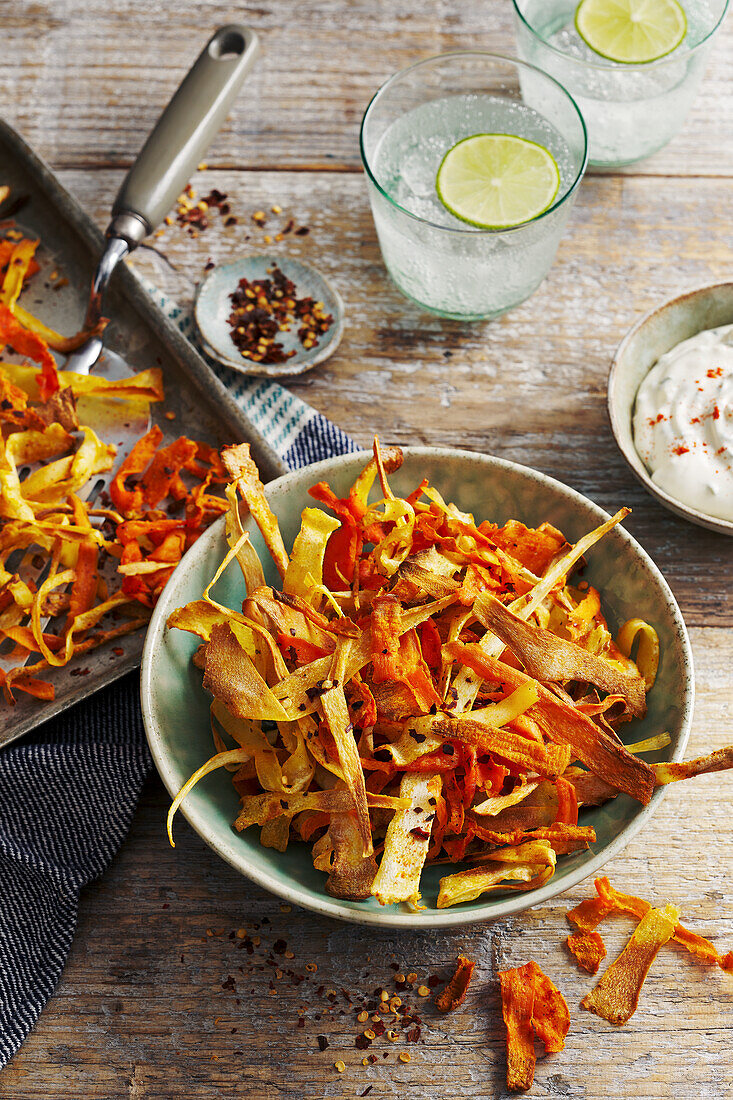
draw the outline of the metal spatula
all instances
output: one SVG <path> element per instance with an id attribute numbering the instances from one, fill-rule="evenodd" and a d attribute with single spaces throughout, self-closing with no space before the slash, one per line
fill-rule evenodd
<path id="1" fill-rule="evenodd" d="M 257 35 L 250 29 L 240 24 L 229 24 L 219 29 L 211 38 L 165 109 L 124 181 L 113 206 L 113 218 L 106 232 L 107 244 L 93 279 L 85 325 L 91 329 L 101 318 L 103 295 L 117 264 L 160 224 L 187 183 L 224 120 L 259 51 Z M 93 337 L 66 360 L 66 370 L 88 374 L 93 366 L 96 373 L 106 377 L 119 377 L 108 372 L 120 369 L 121 358 L 109 359 L 109 353 L 100 361 L 103 346 L 101 337 Z"/>
<path id="2" fill-rule="evenodd" d="M 187 183 L 227 115 L 241 85 L 252 66 L 259 50 L 256 33 L 241 24 L 228 24 L 215 32 L 165 109 L 120 188 L 113 207 L 113 216 L 106 233 L 107 243 L 93 278 L 84 327 L 93 328 L 101 317 L 103 295 L 117 264 L 160 224 Z M 115 444 L 116 454 L 112 470 L 88 482 L 77 494 L 81 500 L 93 501 L 108 486 L 138 439 L 150 429 L 149 415 L 131 411 L 131 404 L 121 404 L 118 415 L 111 405 L 104 423 L 89 424 L 105 442 Z M 118 380 L 136 373 L 121 356 L 103 348 L 102 338 L 93 336 L 65 361 L 64 370 Z M 26 578 L 41 584 L 48 567 L 26 570 Z M 0 668 L 7 672 L 16 664 L 0 654 Z M 44 630 L 48 617 L 41 623 Z"/>
<path id="3" fill-rule="evenodd" d="M 258 53 L 258 38 L 251 29 L 239 24 L 230 24 L 220 28 L 211 38 L 165 109 L 124 181 L 113 205 L 113 218 L 106 232 L 107 243 L 93 278 L 84 327 L 93 328 L 102 316 L 103 295 L 117 264 L 160 224 L 189 180 L 224 120 Z M 103 349 L 102 338 L 93 336 L 66 360 L 65 370 L 86 374 L 93 373 L 109 379 L 120 379 L 135 373 L 121 357 Z M 91 480 L 78 496 L 90 501 L 107 487 L 137 440 L 150 428 L 149 419 L 139 414 L 130 416 L 127 409 L 123 418 L 115 420 L 113 437 L 105 440 L 115 444 L 117 450 L 114 467 L 95 482 Z"/>

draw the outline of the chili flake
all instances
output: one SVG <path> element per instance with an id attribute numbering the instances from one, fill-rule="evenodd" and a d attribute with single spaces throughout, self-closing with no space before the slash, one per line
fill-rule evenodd
<path id="1" fill-rule="evenodd" d="M 244 359 L 267 364 L 283 363 L 296 354 L 294 348 L 287 352 L 278 338 L 280 332 L 289 331 L 295 322 L 300 322 L 297 330 L 299 341 L 306 350 L 318 346 L 320 336 L 326 333 L 333 323 L 333 316 L 325 312 L 324 304 L 309 297 L 299 298 L 295 284 L 275 265 L 267 272 L 270 277 L 255 280 L 241 279 L 230 297 L 233 309 L 228 319 L 233 341 Z"/>
<path id="2" fill-rule="evenodd" d="M 198 201 L 193 187 L 189 184 L 178 198 L 176 205 L 176 220 L 179 225 L 185 227 L 190 236 L 197 236 L 199 231 L 203 231 L 209 228 L 211 211 L 216 211 L 223 216 L 229 215 L 230 211 L 227 194 L 215 189 Z M 172 224 L 167 218 L 165 224 Z"/>

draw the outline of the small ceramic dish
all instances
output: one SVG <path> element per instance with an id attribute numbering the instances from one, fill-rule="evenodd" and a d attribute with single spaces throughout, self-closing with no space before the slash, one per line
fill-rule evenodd
<path id="1" fill-rule="evenodd" d="M 544 902 L 598 871 L 606 861 L 617 855 L 657 808 L 665 788 L 657 789 L 646 808 L 624 794 L 596 809 L 581 812 L 581 822 L 595 826 L 598 841 L 587 850 L 559 858 L 555 875 L 546 885 L 527 893 L 498 893 L 452 908 L 436 910 L 439 878 L 450 871 L 445 867 L 427 867 L 420 883 L 426 910 L 416 914 L 398 906 L 381 907 L 374 898 L 364 902 L 335 899 L 325 893 L 325 875 L 313 868 L 309 845 L 292 843 L 284 854 L 261 846 L 256 827 L 238 835 L 231 826 L 240 804 L 228 773 L 220 770 L 201 781 L 182 804 L 183 815 L 213 850 L 249 879 L 284 899 L 325 915 L 364 924 L 425 930 L 476 922 L 513 913 Z M 145 726 L 152 755 L 165 786 L 172 797 L 195 770 L 213 754 L 209 716 L 209 699 L 191 659 L 199 641 L 193 635 L 165 627 L 171 611 L 200 596 L 226 553 L 223 518 L 205 532 L 183 558 L 165 588 L 152 617 L 143 656 L 141 693 Z M 648 695 L 648 715 L 621 728 L 628 743 L 668 730 L 672 740 L 667 749 L 646 759 L 681 759 L 687 742 L 693 706 L 693 665 L 686 629 L 672 593 L 652 561 L 629 534 L 617 527 L 589 552 L 584 578 L 600 590 L 612 631 L 627 619 L 639 615 L 653 624 L 660 636 L 661 658 L 656 684 Z M 535 526 L 547 519 L 574 541 L 609 517 L 600 508 L 570 488 L 534 470 L 491 457 L 452 449 L 406 448 L 404 466 L 389 479 L 396 493 L 409 493 L 424 476 L 461 509 L 501 523 L 513 517 Z M 339 496 L 345 495 L 369 455 L 357 454 L 330 459 L 282 477 L 267 486 L 267 498 L 278 517 L 286 546 L 292 545 L 304 506 L 315 506 L 306 489 L 318 481 L 327 480 Z M 227 606 L 240 607 L 244 593 L 241 572 L 231 567 L 216 584 L 215 597 Z M 263 562 L 267 583 L 277 583 L 276 574 L 258 531 L 249 519 L 247 525 Z"/>
<path id="2" fill-rule="evenodd" d="M 703 331 L 733 323 L 733 283 L 723 283 L 700 288 L 669 301 L 640 319 L 621 342 L 614 356 L 608 380 L 608 411 L 612 430 L 619 448 L 635 476 L 660 503 L 679 516 L 699 525 L 727 535 L 733 536 L 733 522 L 707 515 L 677 500 L 654 483 L 645 465 L 636 450 L 633 438 L 633 416 L 637 391 L 643 379 L 661 356 L 681 342 Z"/>
<path id="3" fill-rule="evenodd" d="M 316 269 L 290 257 L 278 255 L 255 255 L 213 268 L 200 284 L 196 294 L 194 313 L 199 339 L 206 354 L 241 373 L 279 378 L 302 374 L 326 360 L 338 348 L 343 332 L 344 305 L 340 295 L 333 285 Z M 294 355 L 282 363 L 272 364 L 258 363 L 244 357 L 232 340 L 228 318 L 232 309 L 230 297 L 243 277 L 250 281 L 267 278 L 274 265 L 295 285 L 299 298 L 310 297 L 324 305 L 325 312 L 332 315 L 333 322 L 327 332 L 319 338 L 317 345 L 310 349 L 305 349 L 298 337 L 298 322 L 292 324 L 290 331 L 280 333 L 278 338 L 285 352 L 294 351 Z"/>

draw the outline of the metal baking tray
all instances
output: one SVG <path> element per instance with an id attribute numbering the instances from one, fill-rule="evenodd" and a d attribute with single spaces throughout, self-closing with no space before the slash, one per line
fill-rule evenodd
<path id="1" fill-rule="evenodd" d="M 155 304 L 133 271 L 122 265 L 114 275 L 103 309 L 111 321 L 105 333 L 105 345 L 120 354 L 135 371 L 154 366 L 162 368 L 166 397 L 162 406 L 152 405 L 153 419 L 159 424 L 168 442 L 183 434 L 216 445 L 248 441 L 265 481 L 281 475 L 287 470 L 189 341 Z M 27 196 L 27 200 L 13 217 L 24 234 L 41 238 L 38 258 L 42 265 L 23 297 L 23 304 L 59 332 L 76 332 L 84 316 L 91 277 L 103 245 L 103 234 L 47 167 L 9 126 L 0 120 L 0 184 L 10 185 L 12 197 Z M 139 666 L 145 633 L 144 629 L 114 642 L 124 653 L 117 655 L 106 645 L 48 673 L 57 693 L 53 701 L 43 702 L 21 694 L 12 708 L 0 696 L 0 747 Z M 175 420 L 165 419 L 163 411 L 175 412 Z M 60 276 L 51 282 L 49 275 L 55 270 Z M 54 290 L 66 278 L 68 283 Z"/>

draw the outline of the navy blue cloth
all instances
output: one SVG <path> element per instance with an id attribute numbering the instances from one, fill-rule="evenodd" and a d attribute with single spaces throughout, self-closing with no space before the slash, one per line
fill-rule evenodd
<path id="1" fill-rule="evenodd" d="M 70 949 L 75 929 L 80 889 L 104 872 L 128 832 L 144 780 L 152 766 L 144 735 L 139 700 L 139 676 L 135 673 L 88 699 L 0 752 L 0 1069 L 7 1064 L 34 1025 L 57 984 Z M 330 456 L 359 450 L 352 440 L 326 418 L 312 411 L 301 422 L 297 436 L 280 455 L 292 470 Z"/>
<path id="2" fill-rule="evenodd" d="M 0 1066 L 4 1066 L 22 1043 L 57 984 L 74 936 L 79 890 L 105 870 L 128 831 L 144 779 L 152 766 L 144 735 L 139 700 L 137 672 L 91 697 L 0 753 Z"/>

